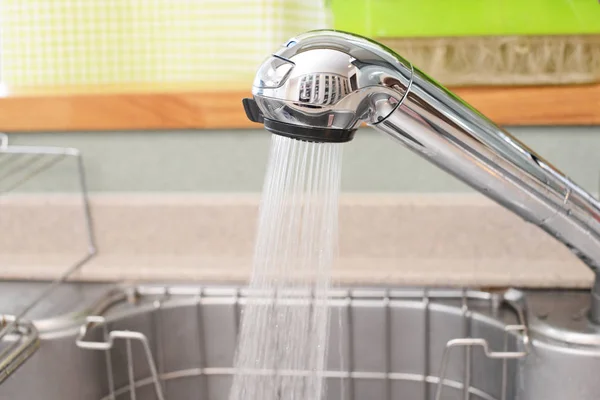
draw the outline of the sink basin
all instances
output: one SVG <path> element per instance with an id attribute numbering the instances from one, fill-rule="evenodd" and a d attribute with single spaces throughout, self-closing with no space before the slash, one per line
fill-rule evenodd
<path id="1" fill-rule="evenodd" d="M 326 378 L 328 399 L 356 400 L 363 399 L 488 400 L 594 398 L 600 388 L 593 375 L 600 365 L 599 346 L 593 342 L 595 332 L 589 331 L 567 344 L 560 342 L 577 321 L 570 317 L 566 323 L 551 311 L 561 307 L 563 311 L 586 302 L 588 297 L 577 292 L 563 298 L 549 292 L 531 293 L 532 311 L 521 292 L 494 293 L 449 289 L 411 289 L 353 288 L 333 291 L 329 300 L 332 312 Z M 246 291 L 233 287 L 158 286 L 112 287 L 87 308 L 78 303 L 78 311 L 56 318 L 63 322 L 53 325 L 46 319 L 39 327 L 41 348 L 0 386 L 0 399 L 23 400 L 42 398 L 49 400 L 111 399 L 178 400 L 190 399 L 226 400 L 230 386 L 239 315 L 246 301 Z"/>
<path id="2" fill-rule="evenodd" d="M 175 287 L 147 286 L 113 291 L 99 301 L 94 313 L 102 317 L 88 318 L 87 324 L 80 318 L 69 328 L 41 331 L 41 349 L 0 387 L 0 397 L 17 400 L 43 397 L 50 400 L 101 399 L 162 399 L 174 400 L 197 398 L 215 400 L 226 399 L 231 378 L 239 313 L 245 302 L 245 290 L 223 287 Z M 413 290 L 353 289 L 335 291 L 330 298 L 332 316 L 327 378 L 327 399 L 361 399 L 434 398 L 440 388 L 442 399 L 465 399 L 465 381 L 471 399 L 513 399 L 516 394 L 517 359 L 488 358 L 480 344 L 447 348 L 449 340 L 460 338 L 483 338 L 490 351 L 518 352 L 523 350 L 522 333 L 508 330 L 507 325 L 520 325 L 518 313 L 495 295 L 481 292 L 448 290 Z M 446 367 L 444 384 L 439 388 L 438 382 L 443 359 Z M 153 380 L 153 365 L 158 379 Z"/>

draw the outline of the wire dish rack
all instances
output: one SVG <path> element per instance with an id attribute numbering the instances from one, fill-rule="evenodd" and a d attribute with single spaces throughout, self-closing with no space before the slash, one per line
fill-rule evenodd
<path id="1" fill-rule="evenodd" d="M 0 198 L 20 188 L 34 178 L 42 174 L 65 159 L 74 158 L 76 163 L 77 181 L 77 186 L 83 210 L 84 227 L 86 235 L 87 247 L 83 255 L 65 269 L 63 273 L 42 290 L 20 310 L 14 315 L 0 315 L 0 384 L 6 379 L 32 355 L 36 352 L 40 345 L 39 335 L 37 330 L 33 324 L 23 319 L 30 311 L 47 298 L 50 294 L 73 274 L 94 257 L 96 253 L 96 249 L 84 169 L 81 154 L 77 149 L 70 148 L 43 146 L 19 146 L 9 145 L 7 135 L 0 133 Z"/>
<path id="2" fill-rule="evenodd" d="M 36 328 L 32 323 L 25 321 L 16 321 L 15 316 L 9 315 L 0 315 L 0 330 L 4 331 L 7 326 L 6 332 L 0 341 L 0 385 L 5 380 L 34 353 L 40 346 L 39 334 Z"/>
<path id="3" fill-rule="evenodd" d="M 515 398 L 518 387 L 518 363 L 528 354 L 529 336 L 519 292 L 492 293 L 476 291 L 432 289 L 428 290 L 340 289 L 330 293 L 331 322 L 326 377 L 327 385 L 325 398 L 347 400 L 370 399 L 418 399 L 507 400 Z M 236 370 L 232 369 L 240 313 L 250 297 L 246 290 L 235 288 L 160 287 L 146 286 L 125 289 L 122 295 L 96 315 L 89 316 L 77 335 L 76 344 L 80 349 L 103 352 L 105 366 L 99 376 L 106 388 L 103 400 L 180 400 L 194 398 L 205 400 L 227 399 L 231 379 Z"/>

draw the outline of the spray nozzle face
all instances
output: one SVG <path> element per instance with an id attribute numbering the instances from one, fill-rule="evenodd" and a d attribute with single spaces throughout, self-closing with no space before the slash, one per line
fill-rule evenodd
<path id="1" fill-rule="evenodd" d="M 253 122 L 264 124 L 265 128 L 272 133 L 301 140 L 313 142 L 322 142 L 341 143 L 350 141 L 353 137 L 356 129 L 334 129 L 328 128 L 310 127 L 282 122 L 272 119 L 265 118 L 255 99 L 246 98 L 242 101 L 247 118 Z"/>

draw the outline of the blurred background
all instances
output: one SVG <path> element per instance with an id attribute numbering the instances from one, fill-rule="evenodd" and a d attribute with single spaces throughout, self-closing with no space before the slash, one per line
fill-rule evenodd
<path id="1" fill-rule="evenodd" d="M 249 97 L 256 68 L 274 51 L 298 33 L 316 29 L 338 29 L 370 37 L 391 48 L 515 136 L 597 198 L 600 190 L 600 0 L 0 0 L 0 399 L 98 399 L 154 399 L 149 360 L 154 358 L 169 398 L 225 398 L 229 383 L 227 372 L 242 302 L 236 290 L 214 302 L 206 289 L 184 297 L 164 291 L 172 282 L 195 286 L 246 284 L 251 272 L 257 216 L 271 139 L 268 133 L 245 117 L 241 99 Z M 352 379 L 342 378 L 346 398 L 391 398 L 401 390 L 404 398 L 433 398 L 427 383 L 442 382 L 446 364 L 437 361 L 455 338 L 488 338 L 495 364 L 479 363 L 484 353 L 470 348 L 449 358 L 449 381 L 457 398 L 512 398 L 513 373 L 535 398 L 597 399 L 598 342 L 595 328 L 584 318 L 589 300 L 572 291 L 554 289 L 590 288 L 594 273 L 558 241 L 370 128 L 362 127 L 343 149 L 342 191 L 339 210 L 339 254 L 332 272 L 335 286 L 386 287 L 381 299 L 370 291 L 342 301 L 331 335 Z M 501 298 L 506 288 L 553 288 L 545 297 L 528 296 L 527 321 L 522 322 L 521 299 L 508 290 L 505 307 Z M 511 345 L 515 331 L 536 351 L 523 361 L 501 359 L 516 357 Z M 38 346 L 37 335 L 19 316 L 35 321 L 43 339 L 39 351 L 15 375 L 3 382 Z M 390 299 L 388 288 L 428 287 L 405 300 Z M 156 291 L 106 290 L 114 284 L 149 282 Z M 429 293 L 435 287 L 470 288 L 487 292 L 458 291 L 449 298 Z M 79 326 L 89 314 L 106 315 L 107 324 Z M 398 383 L 407 379 L 410 397 Z M 107 343 L 74 339 L 99 340 L 103 330 Z M 91 352 L 78 349 L 83 346 L 107 351 Z M 22 320 L 13 326 L 11 314 Z"/>
<path id="2" fill-rule="evenodd" d="M 222 278 L 216 265 L 243 265 L 242 272 L 227 271 L 226 277 L 243 278 L 252 249 L 254 218 L 269 148 L 269 135 L 245 118 L 240 100 L 249 95 L 255 70 L 263 59 L 294 35 L 308 30 L 332 28 L 369 36 L 392 48 L 536 150 L 592 193 L 598 193 L 600 180 L 600 4 L 595 0 L 454 0 L 118 0 L 3 0 L 0 5 L 0 131 L 8 133 L 8 145 L 75 147 L 82 152 L 99 243 L 100 255 L 82 279 L 150 278 L 168 276 L 164 266 L 190 265 L 188 270 L 170 275 Z M 342 254 L 350 258 L 378 257 L 393 265 L 404 259 L 454 258 L 467 272 L 486 267 L 496 258 L 515 257 L 515 274 L 526 283 L 536 273 L 519 272 L 519 265 L 533 261 L 571 263 L 570 255 L 491 204 L 485 202 L 464 185 L 365 127 L 344 150 L 343 190 L 347 199 L 342 212 Z M 38 173 L 39 161 L 16 164 L 0 154 L 0 189 L 4 183 L 1 224 L 5 276 L 54 276 L 62 261 L 57 261 L 55 270 L 46 266 L 49 255 L 68 253 L 80 231 L 68 227 L 75 224 L 65 197 L 78 191 L 76 169 L 67 162 L 52 164 Z M 411 242 L 415 228 L 425 236 L 441 235 L 438 241 Z M 584 266 L 580 274 L 564 284 L 586 285 L 589 278 Z M 396 240 L 406 240 L 413 253 L 395 250 Z M 513 249 L 517 240 L 532 240 L 525 249 Z M 486 230 L 481 232 L 480 218 L 490 218 Z M 18 173 L 27 178 L 6 183 Z M 456 224 L 464 226 L 464 232 L 456 236 Z M 428 280 L 440 274 L 432 266 Z"/>

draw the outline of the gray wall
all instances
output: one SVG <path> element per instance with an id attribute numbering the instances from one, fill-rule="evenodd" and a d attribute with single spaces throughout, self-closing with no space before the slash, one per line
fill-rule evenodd
<path id="1" fill-rule="evenodd" d="M 32 133 L 10 134 L 9 139 L 12 144 L 70 146 L 79 148 L 83 152 L 91 192 L 157 192 L 174 191 L 199 192 L 258 192 L 261 188 L 269 144 L 269 135 L 261 130 L 240 130 L 236 131 L 109 132 L 61 133 Z M 471 190 L 387 138 L 369 129 L 364 129 L 344 148 L 343 190 L 349 192 L 461 192 Z M 591 192 L 597 193 L 600 173 L 600 126 L 592 127 L 521 127 L 507 129 Z M 37 190 L 68 191 L 73 189 L 73 165 L 68 162 L 61 162 L 44 175 L 44 179 L 35 179 L 21 190 Z"/>

